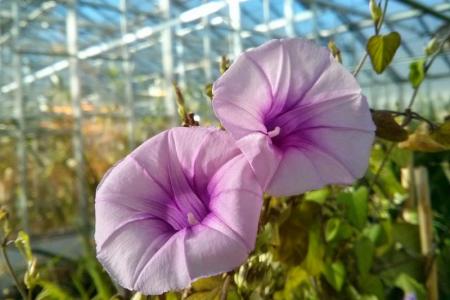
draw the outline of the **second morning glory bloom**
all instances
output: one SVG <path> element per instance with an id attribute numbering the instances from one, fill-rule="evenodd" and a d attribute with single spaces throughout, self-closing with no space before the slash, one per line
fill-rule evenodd
<path id="1" fill-rule="evenodd" d="M 217 116 L 227 131 L 231 133 L 240 149 L 244 153 L 258 178 L 269 194 L 276 195 L 292 195 L 319 188 L 327 184 L 349 184 L 364 174 L 367 166 L 375 129 L 366 100 L 357 81 L 342 65 L 336 62 L 328 50 L 303 39 L 274 40 L 240 55 L 226 72 L 213 84 L 213 107 Z"/>
<path id="2" fill-rule="evenodd" d="M 96 225 L 95 236 L 98 259 L 112 277 L 123 287 L 151 295 L 160 294 L 169 290 L 177 290 L 188 287 L 194 279 L 229 271 L 243 263 L 254 246 L 262 200 L 262 191 L 247 161 L 226 132 L 216 129 L 196 127 L 192 128 L 176 128 L 163 132 L 145 142 L 120 162 L 105 176 L 96 193 L 95 206 Z"/>

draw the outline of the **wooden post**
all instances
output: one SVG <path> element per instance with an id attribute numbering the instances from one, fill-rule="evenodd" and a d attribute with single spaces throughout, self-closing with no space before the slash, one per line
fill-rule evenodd
<path id="1" fill-rule="evenodd" d="M 424 167 L 419 167 L 414 169 L 414 177 L 416 190 L 419 225 L 422 255 L 426 256 L 426 262 L 425 266 L 427 297 L 428 300 L 438 300 L 438 289 L 437 264 L 436 264 L 433 241 L 432 212 L 430 195 L 427 169 Z"/>

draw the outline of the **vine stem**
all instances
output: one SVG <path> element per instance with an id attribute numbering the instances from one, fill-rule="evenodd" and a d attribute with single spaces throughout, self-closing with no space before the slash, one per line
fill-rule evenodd
<path id="1" fill-rule="evenodd" d="M 374 176 L 374 178 L 370 184 L 369 189 L 369 193 L 371 192 L 375 184 L 376 184 L 381 173 L 381 172 L 386 164 L 390 155 L 393 150 L 395 146 L 395 143 L 392 143 L 387 150 L 379 167 L 377 170 L 377 171 Z"/>
<path id="2" fill-rule="evenodd" d="M 228 288 L 230 284 L 231 280 L 231 275 L 229 274 L 227 274 L 225 278 L 224 283 L 222 287 L 221 293 L 220 300 L 226 300 L 227 298 L 228 292 Z"/>
<path id="3" fill-rule="evenodd" d="M 428 72 L 431 66 L 439 54 L 441 53 L 444 46 L 447 41 L 450 37 L 450 33 L 448 33 L 443 39 L 439 45 L 438 49 L 436 51 L 430 58 L 426 63 L 424 67 L 424 75 L 423 80 L 419 83 L 417 87 L 414 88 L 413 93 L 410 100 L 408 105 L 405 110 L 406 111 L 411 110 L 412 107 L 418 94 L 418 92 L 423 83 Z"/>
<path id="4" fill-rule="evenodd" d="M 8 272 L 13 279 L 17 287 L 17 288 L 23 299 L 28 299 L 27 294 L 23 288 L 12 266 L 8 256 L 6 248 L 7 242 L 7 238 L 6 236 L 1 246 L 1 250 L 3 258 L 5 262 Z"/>
<path id="5" fill-rule="evenodd" d="M 366 48 L 364 55 L 361 58 L 358 64 L 355 69 L 352 73 L 354 77 L 358 77 L 357 76 L 361 70 L 365 63 L 369 55 L 369 54 Z M 375 34 L 378 35 L 382 26 L 385 16 L 387 10 L 388 2 L 390 0 L 386 0 L 384 4 L 383 11 L 383 12 L 378 23 L 375 26 Z"/>

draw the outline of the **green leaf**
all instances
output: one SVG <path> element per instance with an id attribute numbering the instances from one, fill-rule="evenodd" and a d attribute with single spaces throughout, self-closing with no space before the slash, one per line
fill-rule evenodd
<path id="1" fill-rule="evenodd" d="M 23 231 L 19 231 L 18 235 L 15 241 L 15 244 L 21 254 L 27 261 L 27 262 L 31 262 L 33 258 L 28 234 Z"/>
<path id="2" fill-rule="evenodd" d="M 409 79 L 413 87 L 416 88 L 421 84 L 425 77 L 425 60 L 423 59 L 419 59 L 417 60 L 412 62 L 410 65 Z"/>
<path id="3" fill-rule="evenodd" d="M 322 204 L 326 201 L 327 197 L 330 195 L 330 191 L 328 188 L 325 188 L 317 190 L 308 192 L 307 192 L 304 199 L 308 201 L 312 201 L 317 203 Z"/>
<path id="4" fill-rule="evenodd" d="M 337 238 L 341 225 L 342 221 L 338 218 L 333 218 L 329 219 L 326 225 L 325 232 L 325 238 L 327 242 L 329 242 L 334 240 Z"/>
<path id="5" fill-rule="evenodd" d="M 425 300 L 426 298 L 426 291 L 423 285 L 422 285 L 413 278 L 405 273 L 401 273 L 396 279 L 395 282 L 395 286 L 396 286 L 402 289 L 405 293 L 409 293 L 412 292 L 416 294 L 418 300 Z"/>
<path id="6" fill-rule="evenodd" d="M 292 268 L 288 271 L 283 292 L 283 296 L 279 295 L 281 296 L 279 298 L 283 299 L 292 300 L 296 299 L 295 295 L 302 285 L 308 284 L 309 276 L 307 272 L 302 267 L 298 266 Z"/>
<path id="7" fill-rule="evenodd" d="M 177 294 L 174 292 L 170 292 L 168 293 L 167 293 L 164 295 L 166 300 L 178 300 Z"/>
<path id="8" fill-rule="evenodd" d="M 323 257 L 325 252 L 325 248 L 323 243 L 321 239 L 320 228 L 318 224 L 314 224 L 314 225 L 310 227 L 309 231 L 308 240 L 308 251 L 305 260 L 304 266 L 308 273 L 313 276 L 317 275 L 321 273 L 324 267 Z"/>
<path id="9" fill-rule="evenodd" d="M 340 292 L 345 281 L 346 275 L 346 271 L 344 266 L 342 262 L 341 261 L 337 261 L 332 264 L 331 265 L 327 264 L 324 269 L 324 274 L 325 278 L 332 287 L 337 291 Z"/>
<path id="10" fill-rule="evenodd" d="M 381 279 L 378 277 L 370 274 L 366 274 L 360 277 L 359 278 L 359 284 L 361 291 L 365 294 L 375 295 L 376 296 L 378 300 L 382 300 L 385 299 L 384 290 L 384 288 Z"/>
<path id="11" fill-rule="evenodd" d="M 373 262 L 374 250 L 374 246 L 372 242 L 368 237 L 362 236 L 355 244 L 354 248 L 356 256 L 357 263 L 358 269 L 361 274 L 367 274 L 372 266 Z"/>
<path id="12" fill-rule="evenodd" d="M 431 136 L 435 141 L 448 148 L 450 147 L 450 119 L 448 120 L 447 120 L 437 128 L 435 129 L 431 135 Z"/>
<path id="13" fill-rule="evenodd" d="M 364 228 L 363 235 L 367 237 L 371 240 L 374 245 L 379 245 L 381 242 L 383 231 L 381 224 L 377 224 L 372 224 Z"/>
<path id="14" fill-rule="evenodd" d="M 425 49 L 425 54 L 428 56 L 430 56 L 434 54 L 438 51 L 439 51 L 439 43 L 436 37 L 433 37 L 428 43 Z"/>
<path id="15" fill-rule="evenodd" d="M 375 25 L 378 25 L 382 15 L 382 11 L 381 7 L 377 4 L 375 0 L 370 0 L 369 5 L 371 15 Z"/>
<path id="16" fill-rule="evenodd" d="M 352 235 L 352 227 L 345 221 L 339 218 L 332 218 L 327 221 L 327 223 L 325 227 L 325 240 L 328 242 L 339 241 L 347 239 Z"/>
<path id="17" fill-rule="evenodd" d="M 367 51 L 370 57 L 373 68 L 377 74 L 382 73 L 391 62 L 395 54 L 401 43 L 401 37 L 399 33 L 395 32 L 392 32 L 386 35 L 375 35 L 370 38 L 367 44 Z"/>
<path id="18" fill-rule="evenodd" d="M 223 279 L 219 276 L 214 276 L 212 277 L 202 278 L 192 283 L 192 288 L 196 291 L 207 291 L 212 290 L 223 285 Z"/>
<path id="19" fill-rule="evenodd" d="M 354 192 L 348 196 L 342 197 L 337 201 L 342 201 L 346 207 L 347 216 L 350 223 L 357 228 L 361 230 L 367 222 L 367 212 L 368 208 L 367 206 L 367 202 L 369 195 L 367 188 L 362 186 Z"/>
<path id="20" fill-rule="evenodd" d="M 217 288 L 211 291 L 202 292 L 198 292 L 191 294 L 188 298 L 187 296 L 186 300 L 214 300 L 218 299 L 218 296 L 220 292 L 220 290 L 221 289 Z"/>
<path id="21" fill-rule="evenodd" d="M 68 292 L 63 289 L 56 284 L 48 281 L 40 281 L 39 284 L 42 288 L 42 291 L 37 295 L 36 300 L 53 300 L 68 299 L 72 299 L 76 298 L 74 297 Z"/>

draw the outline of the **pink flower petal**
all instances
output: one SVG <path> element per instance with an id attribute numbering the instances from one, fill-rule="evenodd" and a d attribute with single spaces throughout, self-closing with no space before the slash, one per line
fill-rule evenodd
<path id="1" fill-rule="evenodd" d="M 262 200 L 262 190 L 249 165 L 228 133 L 216 129 L 196 128 L 176 128 L 157 135 L 144 143 L 109 171 L 99 186 L 96 196 L 96 228 L 95 235 L 98 259 L 117 282 L 128 289 L 140 291 L 146 294 L 160 294 L 169 290 L 177 290 L 187 287 L 197 278 L 229 271 L 243 262 L 254 246 Z"/>
<path id="2" fill-rule="evenodd" d="M 334 183 L 350 184 L 365 173 L 375 129 L 366 100 L 356 80 L 343 66 L 336 62 L 327 49 L 317 46 L 313 42 L 297 39 L 275 40 L 242 54 L 213 86 L 213 103 L 214 111 L 225 128 L 229 131 L 248 160 L 262 186 L 270 193 L 278 195 L 293 195 Z"/>

